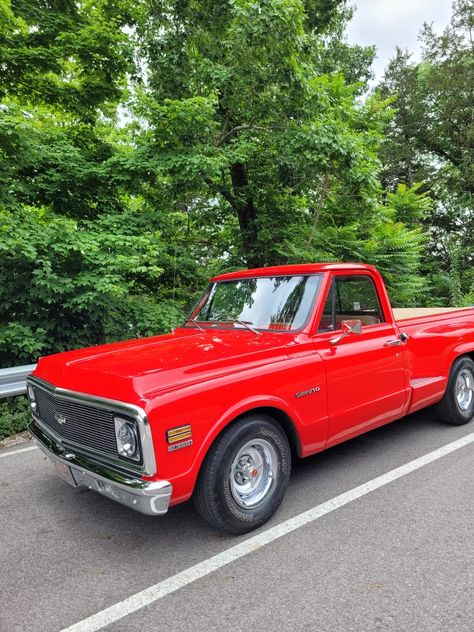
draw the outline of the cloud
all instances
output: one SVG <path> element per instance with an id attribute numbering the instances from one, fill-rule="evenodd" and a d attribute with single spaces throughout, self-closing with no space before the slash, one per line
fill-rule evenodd
<path id="1" fill-rule="evenodd" d="M 396 46 L 406 48 L 414 53 L 414 59 L 418 59 L 420 52 L 420 46 L 418 40 L 418 34 L 424 22 L 433 23 L 437 31 L 442 31 L 449 21 L 452 9 L 450 0 L 354 0 L 353 5 L 356 9 L 354 17 L 348 27 L 347 33 L 350 42 L 364 45 L 375 45 L 377 49 L 377 58 L 374 63 L 373 69 L 378 80 L 382 75 L 385 67 L 395 51 Z"/>

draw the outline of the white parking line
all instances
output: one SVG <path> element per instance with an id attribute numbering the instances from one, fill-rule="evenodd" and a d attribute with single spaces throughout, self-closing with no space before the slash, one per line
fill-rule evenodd
<path id="1" fill-rule="evenodd" d="M 320 518 L 345 505 L 465 446 L 474 442 L 474 432 L 373 479 L 262 532 L 222 552 L 137 593 L 63 630 L 62 632 L 95 632 L 149 605 L 199 579 L 235 561 L 291 532 Z"/>
<path id="2" fill-rule="evenodd" d="M 2 458 L 19 454 L 27 452 L 38 449 L 37 446 L 31 446 L 29 447 L 28 447 L 12 451 L 1 453 L 0 454 L 0 458 Z"/>

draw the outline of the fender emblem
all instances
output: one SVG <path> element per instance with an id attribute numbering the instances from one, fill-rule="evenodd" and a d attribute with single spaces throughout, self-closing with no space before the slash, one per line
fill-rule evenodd
<path id="1" fill-rule="evenodd" d="M 320 387 L 318 386 L 316 386 L 297 393 L 294 396 L 298 398 L 316 393 L 320 391 Z"/>
<path id="2" fill-rule="evenodd" d="M 193 440 L 191 439 L 189 440 L 171 445 L 168 446 L 168 451 L 170 452 L 193 445 Z"/>
<path id="3" fill-rule="evenodd" d="M 54 416 L 55 421 L 61 425 L 64 425 L 67 421 L 66 417 L 60 413 L 55 413 Z"/>

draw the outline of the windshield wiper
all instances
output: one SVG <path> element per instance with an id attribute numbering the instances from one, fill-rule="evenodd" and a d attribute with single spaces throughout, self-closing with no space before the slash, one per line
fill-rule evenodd
<path id="1" fill-rule="evenodd" d="M 256 329 L 249 324 L 248 322 L 240 320 L 241 319 L 226 319 L 227 321 L 241 324 L 242 325 L 257 335 L 261 335 L 261 332 Z"/>
<path id="2" fill-rule="evenodd" d="M 201 331 L 205 331 L 205 329 L 197 323 L 196 319 L 194 319 L 188 318 L 185 323 L 185 324 L 190 323 L 194 325 L 196 327 Z"/>

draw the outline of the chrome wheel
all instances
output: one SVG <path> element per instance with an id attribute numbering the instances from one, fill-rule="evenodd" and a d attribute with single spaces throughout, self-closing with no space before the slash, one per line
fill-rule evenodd
<path id="1" fill-rule="evenodd" d="M 455 393 L 458 406 L 463 411 L 467 411 L 471 406 L 474 396 L 474 377 L 470 370 L 464 368 L 459 374 L 456 381 Z"/>
<path id="2" fill-rule="evenodd" d="M 278 468 L 278 458 L 276 450 L 271 443 L 264 439 L 259 438 L 247 442 L 238 452 L 231 466 L 230 473 L 230 487 L 233 498 L 238 505 L 246 509 L 254 509 L 264 502 L 273 488 L 276 480 Z"/>

